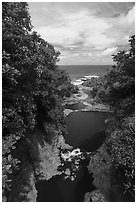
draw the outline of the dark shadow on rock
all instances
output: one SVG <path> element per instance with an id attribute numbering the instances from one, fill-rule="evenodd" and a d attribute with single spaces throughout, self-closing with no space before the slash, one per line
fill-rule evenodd
<path id="1" fill-rule="evenodd" d="M 76 110 L 80 110 L 85 108 L 86 106 L 81 102 L 77 103 L 73 104 L 75 103 L 72 104 L 66 104 L 65 107 L 67 109 Z"/>

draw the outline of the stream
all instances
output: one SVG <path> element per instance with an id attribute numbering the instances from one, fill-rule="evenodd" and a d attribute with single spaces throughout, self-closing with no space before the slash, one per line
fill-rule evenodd
<path id="1" fill-rule="evenodd" d="M 73 152 L 69 152 L 62 154 L 63 161 L 62 166 L 63 166 L 61 175 L 54 176 L 50 180 L 46 181 L 41 181 L 37 182 L 36 187 L 38 191 L 37 202 L 83 202 L 85 194 L 92 191 L 96 189 L 92 183 L 94 178 L 93 178 L 92 174 L 89 174 L 87 167 L 89 163 L 90 158 L 90 154 L 98 149 L 106 138 L 105 131 L 106 126 L 105 125 L 105 120 L 107 116 L 107 112 L 99 112 L 89 111 L 91 112 L 86 111 L 84 112 L 79 110 L 79 108 L 77 107 L 79 111 L 73 112 L 66 117 L 66 122 L 68 134 L 65 135 L 65 139 L 66 143 L 74 147 Z M 72 107 L 73 111 L 76 107 Z M 82 105 L 80 102 L 80 108 Z M 67 171 L 67 176 L 65 175 Z M 64 159 L 68 157 L 68 159 Z"/>

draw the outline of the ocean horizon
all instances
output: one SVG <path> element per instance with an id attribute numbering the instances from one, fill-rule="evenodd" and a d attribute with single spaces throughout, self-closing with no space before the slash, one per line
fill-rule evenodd
<path id="1" fill-rule="evenodd" d="M 73 82 L 80 81 L 81 78 L 88 78 L 88 76 L 92 76 L 96 77 L 99 76 L 103 76 L 107 71 L 109 69 L 113 66 L 111 65 L 59 65 L 59 68 L 66 71 L 69 75 L 72 81 Z"/>

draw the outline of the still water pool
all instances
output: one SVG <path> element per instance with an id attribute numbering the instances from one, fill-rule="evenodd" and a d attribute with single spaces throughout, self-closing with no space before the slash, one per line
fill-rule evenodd
<path id="1" fill-rule="evenodd" d="M 66 117 L 66 121 L 68 133 L 65 137 L 66 142 L 74 147 L 78 147 L 88 151 L 95 151 L 103 142 L 106 136 L 105 133 L 105 127 L 106 129 L 105 120 L 108 114 L 105 112 L 87 112 L 77 111 L 79 112 L 74 112 L 69 115 Z"/>

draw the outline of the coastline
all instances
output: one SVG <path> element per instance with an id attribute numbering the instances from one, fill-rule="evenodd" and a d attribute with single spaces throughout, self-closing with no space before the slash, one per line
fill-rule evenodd
<path id="1" fill-rule="evenodd" d="M 73 80 L 75 79 L 73 79 L 72 84 L 78 86 L 76 85 L 81 85 L 82 83 L 88 79 L 94 78 L 98 78 L 101 76 L 97 75 L 86 75 L 78 79 Z"/>

